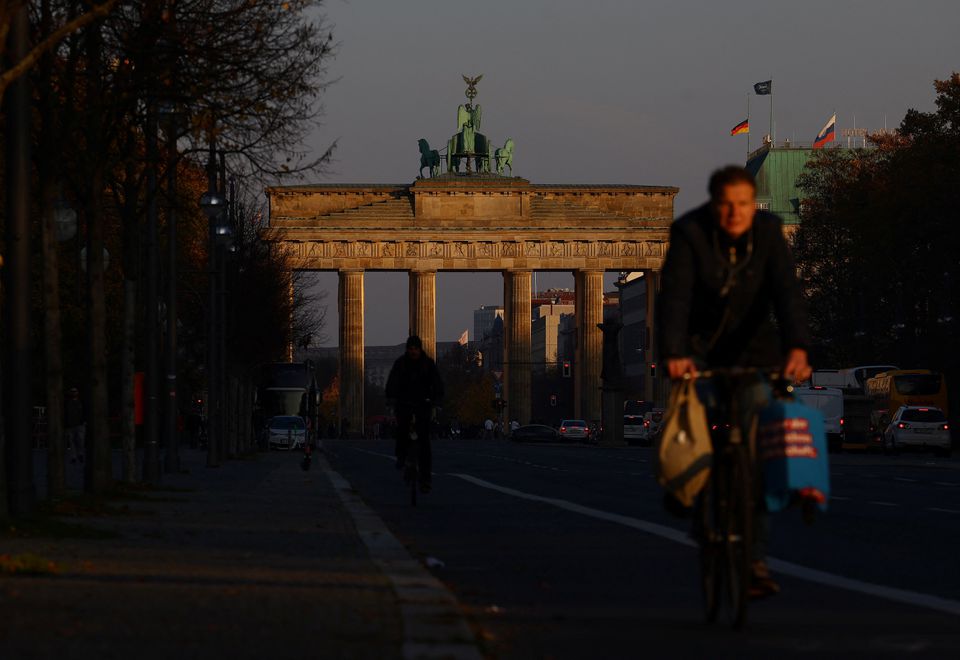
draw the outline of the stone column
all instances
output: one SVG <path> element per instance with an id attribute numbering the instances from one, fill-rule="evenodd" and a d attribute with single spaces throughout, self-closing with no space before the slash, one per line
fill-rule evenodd
<path id="1" fill-rule="evenodd" d="M 575 272 L 577 340 L 575 366 L 575 395 L 577 406 L 577 417 L 589 422 L 601 419 L 601 384 L 600 375 L 602 367 L 602 334 L 598 326 L 603 320 L 603 270 L 591 270 Z"/>
<path id="2" fill-rule="evenodd" d="M 364 275 L 362 270 L 340 270 L 339 275 L 338 302 L 339 316 L 339 347 L 340 357 L 339 422 L 342 436 L 344 432 L 342 425 L 346 421 L 346 436 L 351 437 L 361 437 L 364 426 Z"/>
<path id="3" fill-rule="evenodd" d="M 508 407 L 508 413 L 504 422 L 506 426 L 512 420 L 516 420 L 522 425 L 529 423 L 531 414 L 531 313 L 531 287 L 532 275 L 531 271 L 505 271 L 504 277 L 505 378 L 506 384 L 505 396 Z"/>
<path id="4" fill-rule="evenodd" d="M 435 271 L 409 271 L 409 295 L 408 299 L 409 309 L 409 334 L 416 334 L 421 338 L 426 354 L 435 360 L 437 359 L 436 348 L 435 307 L 436 275 Z"/>
<path id="5" fill-rule="evenodd" d="M 287 362 L 293 362 L 295 349 L 293 335 L 294 327 L 295 299 L 294 280 L 293 273 L 291 273 L 288 289 L 289 310 L 288 327 L 288 334 L 289 338 L 286 351 Z"/>

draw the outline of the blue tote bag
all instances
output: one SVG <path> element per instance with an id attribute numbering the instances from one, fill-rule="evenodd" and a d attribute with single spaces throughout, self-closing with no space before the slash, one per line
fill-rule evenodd
<path id="1" fill-rule="evenodd" d="M 781 511 L 799 499 L 813 500 L 821 510 L 826 510 L 830 489 L 828 452 L 823 416 L 819 411 L 797 401 L 785 400 L 775 400 L 760 412 L 758 421 L 757 444 L 758 459 L 762 467 L 766 505 L 769 512 Z"/>

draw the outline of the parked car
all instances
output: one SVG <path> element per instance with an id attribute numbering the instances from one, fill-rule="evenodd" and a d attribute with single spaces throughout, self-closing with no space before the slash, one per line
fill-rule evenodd
<path id="1" fill-rule="evenodd" d="M 560 440 L 560 435 L 557 430 L 549 426 L 538 424 L 523 425 L 513 431 L 510 436 L 510 440 L 518 442 L 555 442 Z"/>
<path id="2" fill-rule="evenodd" d="M 630 444 L 641 443 L 646 439 L 646 435 L 643 424 L 645 414 L 653 409 L 653 402 L 642 400 L 629 399 L 624 402 L 624 411 L 623 428 L 624 440 Z"/>
<path id="3" fill-rule="evenodd" d="M 643 421 L 643 428 L 641 438 L 641 443 L 647 445 L 651 445 L 659 436 L 662 430 L 663 424 L 664 412 L 664 408 L 655 408 L 644 414 Z"/>
<path id="4" fill-rule="evenodd" d="M 274 416 L 267 423 L 265 432 L 267 437 L 267 443 L 270 448 L 285 449 L 297 449 L 303 447 L 306 441 L 306 425 L 303 418 L 298 416 Z"/>
<path id="5" fill-rule="evenodd" d="M 581 420 L 568 419 L 562 420 L 559 432 L 561 439 L 568 440 L 581 440 L 586 441 L 589 437 L 589 428 L 585 420 Z"/>
<path id="6" fill-rule="evenodd" d="M 914 448 L 924 450 L 931 450 L 941 455 L 949 456 L 951 452 L 951 440 L 949 426 L 943 411 L 937 407 L 901 406 L 894 415 L 883 436 L 884 451 L 893 452 L 907 448 Z"/>

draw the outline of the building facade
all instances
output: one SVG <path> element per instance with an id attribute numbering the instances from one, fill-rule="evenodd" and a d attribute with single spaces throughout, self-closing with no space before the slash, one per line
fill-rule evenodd
<path id="1" fill-rule="evenodd" d="M 496 318 L 503 318 L 504 310 L 502 305 L 482 305 L 473 312 L 474 321 L 473 336 L 475 341 L 482 342 L 486 340 L 491 334 L 494 324 Z"/>

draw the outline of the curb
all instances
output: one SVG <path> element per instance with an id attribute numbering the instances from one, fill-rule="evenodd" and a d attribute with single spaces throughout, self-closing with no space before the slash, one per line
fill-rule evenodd
<path id="1" fill-rule="evenodd" d="M 316 456 L 318 467 L 323 470 L 351 518 L 371 558 L 389 580 L 398 598 L 404 639 L 401 657 L 408 660 L 424 658 L 453 658 L 459 660 L 481 660 L 483 656 L 478 650 L 477 641 L 462 615 L 455 597 L 408 552 L 375 512 L 365 504 L 347 480 L 334 470 L 323 456 Z"/>

